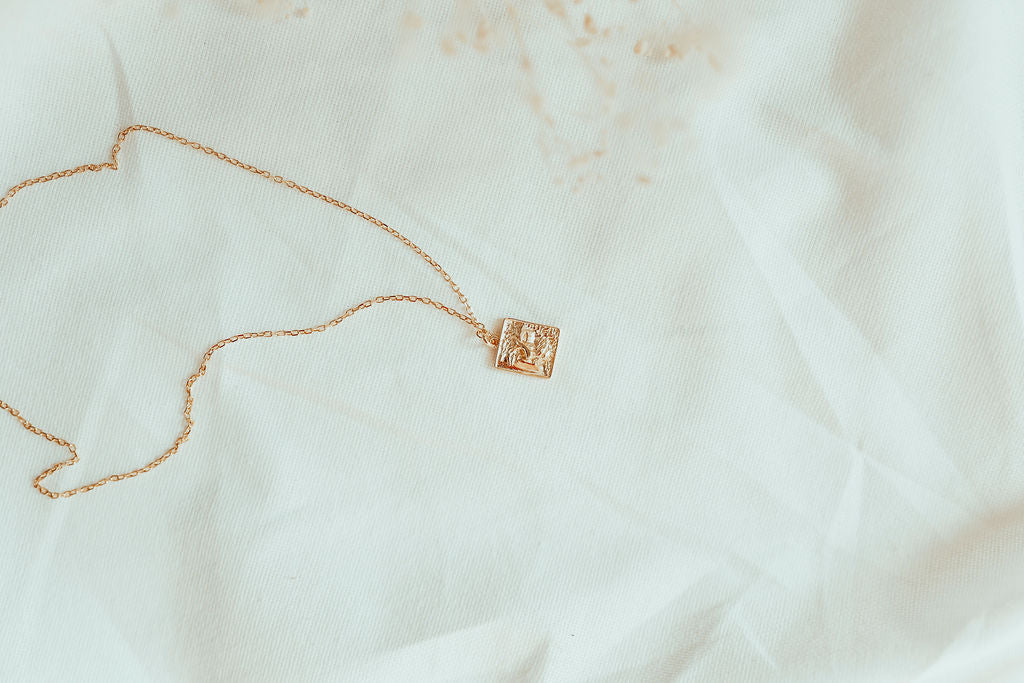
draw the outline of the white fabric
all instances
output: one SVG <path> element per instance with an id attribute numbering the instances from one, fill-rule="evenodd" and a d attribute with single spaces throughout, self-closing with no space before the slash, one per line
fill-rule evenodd
<path id="1" fill-rule="evenodd" d="M 194 439 L 157 471 L 61 502 L 38 496 L 30 481 L 63 453 L 0 413 L 0 678 L 7 680 L 695 681 L 1011 681 L 1024 679 L 1024 224 L 1024 8 L 1017 0 L 724 2 L 286 2 L 282 0 L 2 2 L 0 16 L 0 185 L 104 158 L 119 128 L 136 122 L 162 126 L 341 198 L 403 230 L 447 267 L 489 327 L 506 315 L 560 326 L 561 344 L 550 381 L 499 372 L 469 327 L 422 305 L 375 306 L 321 336 L 251 341 L 221 351 L 197 388 Z M 375 294 L 410 293 L 456 302 L 438 275 L 389 236 L 358 219 L 157 137 L 131 137 L 119 169 L 25 190 L 0 212 L 0 395 L 35 423 L 77 443 L 83 461 L 49 481 L 66 488 L 144 464 L 168 446 L 181 426 L 182 384 L 209 343 L 236 332 L 316 324 Z"/>

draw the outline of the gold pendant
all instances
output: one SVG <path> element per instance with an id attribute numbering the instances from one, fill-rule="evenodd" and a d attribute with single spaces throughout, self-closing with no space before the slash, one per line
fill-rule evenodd
<path id="1" fill-rule="evenodd" d="M 544 377 L 550 377 L 557 349 L 559 328 L 510 318 L 505 318 L 502 327 L 495 362 L 495 367 L 519 373 Z"/>

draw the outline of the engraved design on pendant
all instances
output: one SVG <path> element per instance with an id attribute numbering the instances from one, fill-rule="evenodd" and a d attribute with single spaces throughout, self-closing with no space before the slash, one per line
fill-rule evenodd
<path id="1" fill-rule="evenodd" d="M 495 363 L 495 367 L 520 373 L 550 378 L 558 344 L 559 328 L 510 318 L 506 318 L 503 323 Z"/>

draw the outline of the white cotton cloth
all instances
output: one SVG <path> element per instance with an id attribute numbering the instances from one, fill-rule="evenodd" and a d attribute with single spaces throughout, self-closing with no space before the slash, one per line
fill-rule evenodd
<path id="1" fill-rule="evenodd" d="M 366 3 L 295 0 L 0 2 L 0 186 L 105 158 L 119 129 L 137 122 L 162 127 L 346 201 L 399 229 L 447 268 L 492 331 L 505 315 L 561 328 L 551 380 L 502 373 L 469 326 L 424 305 L 387 302 L 320 335 L 247 341 L 222 350 L 196 385 L 193 439 L 156 471 L 57 502 L 33 491 L 32 478 L 65 453 L 0 415 L 0 680 L 233 681 L 1024 681 L 1024 5 L 1014 0 L 583 1 Z M 438 274 L 392 237 L 358 218 L 166 140 L 141 133 L 125 141 L 120 168 L 26 189 L 0 211 L 0 396 L 41 427 L 77 444 L 82 461 L 46 481 L 60 490 L 143 465 L 169 447 L 182 426 L 183 383 L 212 342 L 243 331 L 313 326 L 374 295 L 413 294 L 458 304 Z"/>

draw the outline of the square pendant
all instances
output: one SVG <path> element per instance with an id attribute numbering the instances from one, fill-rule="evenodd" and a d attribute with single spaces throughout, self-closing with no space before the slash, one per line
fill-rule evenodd
<path id="1" fill-rule="evenodd" d="M 497 350 L 495 367 L 523 374 L 550 377 L 557 349 L 559 328 L 510 318 L 506 318 L 503 323 Z"/>

